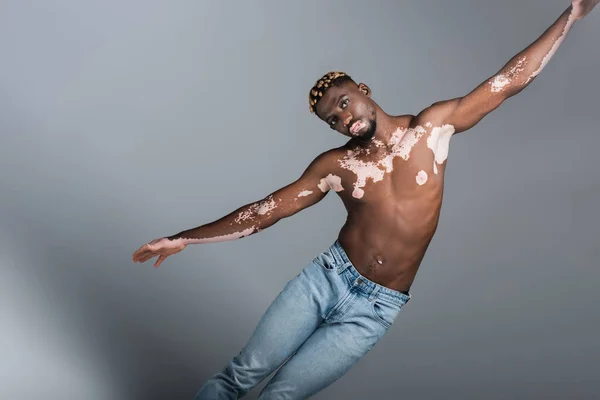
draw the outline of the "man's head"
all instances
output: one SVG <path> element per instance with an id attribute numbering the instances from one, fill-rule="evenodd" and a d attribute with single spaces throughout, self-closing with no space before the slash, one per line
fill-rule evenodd
<path id="1" fill-rule="evenodd" d="M 333 129 L 349 137 L 355 137 L 365 140 L 371 139 L 375 133 L 376 127 L 376 104 L 370 99 L 371 91 L 364 83 L 358 84 L 346 73 L 333 71 L 326 74 L 316 82 L 309 94 L 310 111 L 315 113 L 320 119 L 324 121 Z"/>

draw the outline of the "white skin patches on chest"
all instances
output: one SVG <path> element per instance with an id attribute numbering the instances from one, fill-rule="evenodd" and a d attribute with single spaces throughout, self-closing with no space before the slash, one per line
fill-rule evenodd
<path id="1" fill-rule="evenodd" d="M 343 186 L 341 184 L 341 177 L 334 175 L 330 174 L 326 177 L 321 179 L 320 183 L 318 184 L 318 188 L 324 193 L 332 189 L 337 192 L 344 190 Z"/>
<path id="2" fill-rule="evenodd" d="M 406 132 L 402 137 L 398 135 L 398 130 L 393 136 L 390 141 L 392 145 L 392 157 L 398 156 L 405 160 L 408 160 L 410 156 L 410 153 L 415 145 L 417 144 L 420 139 L 426 132 L 424 128 L 420 126 L 416 126 L 415 128 L 409 128 Z"/>
<path id="3" fill-rule="evenodd" d="M 362 189 L 366 184 L 367 179 L 371 179 L 375 182 L 382 180 L 386 170 L 379 169 L 379 165 L 383 162 L 381 160 L 377 162 L 373 161 L 362 161 L 357 158 L 360 154 L 366 152 L 362 148 L 354 151 L 349 150 L 346 156 L 340 162 L 340 166 L 345 169 L 352 171 L 357 177 L 352 194 L 352 196 L 361 199 L 364 195 L 364 190 Z"/>
<path id="4" fill-rule="evenodd" d="M 313 191 L 307 190 L 303 191 L 298 194 L 298 197 L 304 197 L 309 195 L 313 193 Z"/>
<path id="5" fill-rule="evenodd" d="M 359 159 L 359 156 L 365 153 L 368 154 L 365 149 L 349 150 L 347 154 L 340 162 L 341 167 L 354 173 L 357 177 L 352 194 L 352 196 L 359 199 L 364 196 L 364 188 L 368 179 L 377 182 L 382 180 L 385 174 L 393 171 L 393 158 L 400 157 L 405 160 L 409 159 L 411 151 L 426 131 L 422 126 L 406 129 L 399 128 L 395 131 L 390 139 L 389 144 L 391 147 L 390 152 L 380 159 L 376 161 L 364 161 Z M 374 145 L 384 147 L 382 142 L 377 141 Z"/>
<path id="6" fill-rule="evenodd" d="M 348 150 L 347 155 L 339 162 L 341 167 L 354 173 L 357 178 L 354 184 L 352 196 L 359 199 L 364 196 L 364 188 L 369 178 L 373 182 L 381 181 L 385 174 L 393 171 L 393 159 L 399 157 L 406 161 L 410 159 L 410 154 L 415 146 L 428 131 L 422 126 L 406 129 L 398 128 L 391 137 L 388 144 L 389 152 L 379 160 L 371 161 L 364 161 L 358 158 L 365 154 L 367 150 L 359 148 L 354 150 Z M 434 154 L 433 170 L 436 175 L 438 171 L 437 164 L 442 164 L 448 157 L 450 139 L 455 130 L 452 125 L 447 124 L 440 127 L 433 128 L 427 140 L 427 144 Z M 424 171 L 420 171 L 416 177 L 417 184 L 422 185 L 428 181 L 428 174 Z M 424 125 L 429 128 L 434 126 L 429 122 Z M 374 141 L 375 145 L 379 147 L 379 141 Z"/>
<path id="7" fill-rule="evenodd" d="M 416 176 L 416 181 L 419 186 L 420 186 L 424 185 L 427 181 L 428 177 L 428 175 L 424 170 L 420 170 Z"/>
<path id="8" fill-rule="evenodd" d="M 435 174 L 438 174 L 437 164 L 443 164 L 448 156 L 450 139 L 455 131 L 454 126 L 449 124 L 447 124 L 440 127 L 433 128 L 430 135 L 427 140 L 427 146 L 434 152 L 434 158 L 433 169 Z"/>
<path id="9" fill-rule="evenodd" d="M 499 92 L 503 90 L 506 85 L 510 84 L 514 77 L 524 70 L 524 66 L 526 63 L 526 57 L 524 56 L 514 65 L 507 71 L 501 74 L 495 76 L 490 82 L 492 92 Z"/>

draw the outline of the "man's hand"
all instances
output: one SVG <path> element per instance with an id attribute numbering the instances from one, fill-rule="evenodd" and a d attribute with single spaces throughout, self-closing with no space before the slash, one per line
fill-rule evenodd
<path id="1" fill-rule="evenodd" d="M 581 19 L 587 15 L 600 1 L 600 0 L 572 0 L 572 17 L 576 19 Z"/>
<path id="2" fill-rule="evenodd" d="M 160 238 L 154 240 L 143 246 L 134 253 L 132 257 L 133 262 L 138 262 L 142 263 L 158 255 L 159 257 L 154 266 L 157 269 L 163 261 L 169 256 L 177 253 L 183 250 L 186 246 L 182 239 L 170 240 L 166 238 Z"/>

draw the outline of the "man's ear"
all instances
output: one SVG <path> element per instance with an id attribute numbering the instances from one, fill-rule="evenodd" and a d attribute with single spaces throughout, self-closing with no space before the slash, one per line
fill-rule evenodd
<path id="1" fill-rule="evenodd" d="M 371 95 L 371 90 L 366 84 L 362 83 L 361 82 L 358 86 L 359 89 L 365 96 L 370 97 Z"/>

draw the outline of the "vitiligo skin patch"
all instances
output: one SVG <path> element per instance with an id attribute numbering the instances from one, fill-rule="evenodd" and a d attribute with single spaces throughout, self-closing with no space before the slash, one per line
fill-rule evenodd
<path id="1" fill-rule="evenodd" d="M 392 151 L 392 156 L 398 156 L 405 160 L 408 160 L 410 156 L 410 152 L 417 143 L 422 136 L 426 133 L 426 129 L 420 126 L 416 126 L 415 128 L 409 128 L 405 135 L 400 139 L 399 132 L 393 136 L 390 142 L 393 146 Z"/>
<path id="2" fill-rule="evenodd" d="M 323 193 L 327 192 L 332 189 L 337 192 L 344 190 L 343 186 L 342 186 L 340 177 L 335 175 L 329 174 L 328 176 L 322 179 L 318 185 L 318 187 Z"/>
<path id="3" fill-rule="evenodd" d="M 256 203 L 251 205 L 248 209 L 239 213 L 239 214 L 234 221 L 237 223 L 241 223 L 241 222 L 254 219 L 258 210 L 260 206 L 259 203 Z"/>
<path id="4" fill-rule="evenodd" d="M 340 166 L 345 169 L 349 170 L 356 174 L 357 178 L 356 182 L 354 184 L 354 189 L 351 195 L 356 198 L 362 198 L 364 195 L 364 190 L 362 189 L 366 184 L 367 179 L 371 179 L 375 182 L 379 181 L 383 178 L 385 171 L 379 168 L 381 161 L 377 162 L 371 161 L 362 161 L 357 158 L 359 154 L 365 152 L 364 148 L 357 151 L 348 150 L 347 156 L 340 160 Z"/>
<path id="5" fill-rule="evenodd" d="M 495 76 L 490 82 L 491 86 L 491 92 L 499 92 L 503 90 L 505 86 L 511 83 L 512 79 L 524 70 L 524 66 L 528 57 L 524 56 L 506 72 Z"/>
<path id="6" fill-rule="evenodd" d="M 238 224 L 244 221 L 251 220 L 255 219 L 257 215 L 263 215 L 268 213 L 276 208 L 276 204 L 274 200 L 272 194 L 265 199 L 255 203 L 249 206 L 247 210 L 240 212 L 238 216 L 233 220 Z"/>
<path id="7" fill-rule="evenodd" d="M 235 240 L 243 237 L 248 236 L 257 231 L 256 227 L 252 226 L 244 230 L 228 234 L 222 235 L 206 238 L 197 239 L 185 238 L 179 238 L 171 241 L 174 248 L 182 243 L 186 245 L 193 244 L 200 244 L 226 241 Z"/>
<path id="8" fill-rule="evenodd" d="M 416 181 L 419 186 L 420 186 L 424 185 L 427 181 L 428 177 L 427 173 L 423 170 L 422 170 L 420 171 L 419 171 L 416 177 Z"/>
<path id="9" fill-rule="evenodd" d="M 427 146 L 434 152 L 434 157 L 433 170 L 435 174 L 438 174 L 437 164 L 443 164 L 448 157 L 450 140 L 455 131 L 454 126 L 447 124 L 440 127 L 433 128 L 429 137 L 427 140 Z"/>
<path id="10" fill-rule="evenodd" d="M 313 193 L 313 191 L 307 190 L 303 191 L 298 194 L 298 197 L 304 197 L 309 195 Z"/>
<path id="11" fill-rule="evenodd" d="M 359 158 L 366 153 L 366 149 L 359 148 L 355 150 L 348 150 L 347 154 L 339 163 L 341 167 L 354 173 L 357 178 L 353 185 L 352 196 L 359 199 L 364 196 L 364 188 L 369 178 L 373 183 L 383 180 L 385 174 L 393 171 L 393 159 L 399 157 L 405 161 L 409 160 L 411 152 L 416 145 L 427 133 L 427 129 L 419 125 L 409 129 L 398 128 L 393 134 L 388 143 L 389 151 L 381 159 L 374 161 L 364 161 Z M 453 126 L 448 124 L 441 127 L 434 127 L 429 134 L 427 144 L 434 154 L 433 170 L 436 175 L 438 171 L 437 164 L 442 164 L 447 159 L 450 139 L 455 130 Z M 418 185 L 423 185 L 427 180 L 427 173 L 423 170 L 417 179 Z M 433 123 L 429 122 L 424 125 L 431 128 Z"/>
<path id="12" fill-rule="evenodd" d="M 257 211 L 258 215 L 264 215 L 272 211 L 276 208 L 276 204 L 274 200 L 272 195 L 270 195 L 264 200 L 259 203 L 259 207 Z"/>
<path id="13" fill-rule="evenodd" d="M 548 34 L 552 36 L 552 47 L 544 53 L 539 54 L 542 50 L 534 48 L 524 50 L 524 53 L 529 54 L 529 57 L 523 56 L 513 65 L 509 68 L 501 73 L 493 77 L 489 82 L 491 93 L 497 93 L 505 90 L 508 88 L 522 88 L 530 83 L 543 70 L 550 60 L 555 54 L 567 35 L 576 19 L 571 12 L 567 17 L 559 34 L 556 33 L 560 25 L 551 27 Z M 543 49 L 547 49 L 547 45 L 540 44 L 539 47 Z"/>
<path id="14" fill-rule="evenodd" d="M 528 79 L 526 83 L 537 76 L 545 67 L 549 61 L 554 55 L 564 40 L 565 36 L 570 30 L 573 24 L 576 20 L 571 12 L 568 18 L 565 26 L 560 36 L 554 43 L 552 47 L 548 53 L 543 58 L 540 66 L 533 73 Z"/>

